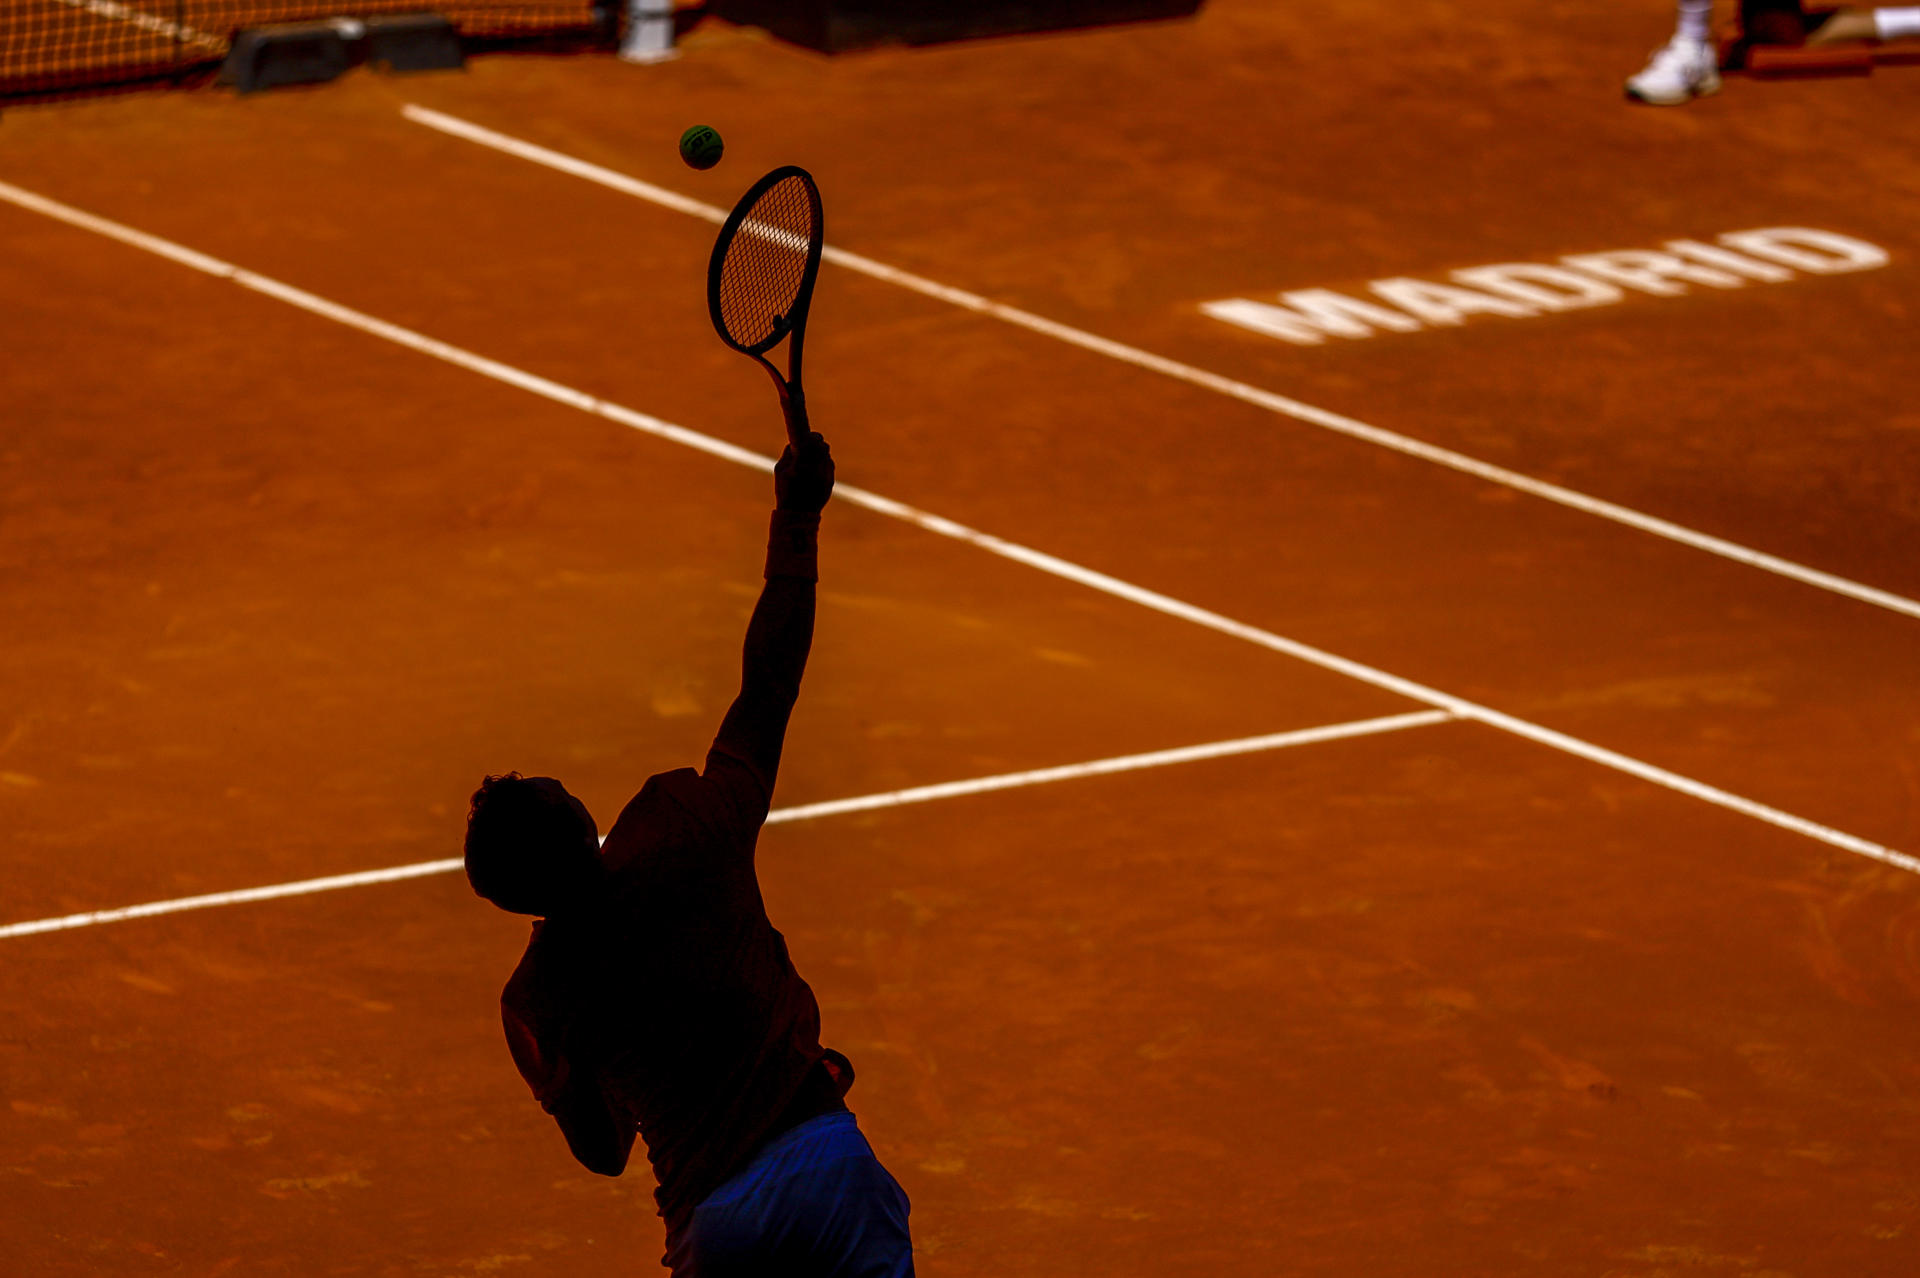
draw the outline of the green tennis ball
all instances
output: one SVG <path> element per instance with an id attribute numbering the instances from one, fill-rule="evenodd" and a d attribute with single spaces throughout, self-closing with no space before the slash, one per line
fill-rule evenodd
<path id="1" fill-rule="evenodd" d="M 724 143 L 719 133 L 709 126 L 697 125 L 687 129 L 680 137 L 679 146 L 681 157 L 691 167 L 697 170 L 706 170 L 715 166 L 721 158 L 724 150 Z"/>

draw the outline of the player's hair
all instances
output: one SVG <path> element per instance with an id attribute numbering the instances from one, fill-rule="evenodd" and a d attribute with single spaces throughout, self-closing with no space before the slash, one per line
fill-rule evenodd
<path id="1" fill-rule="evenodd" d="M 510 912 L 546 917 L 562 906 L 578 883 L 583 862 L 583 841 L 591 838 L 577 811 L 515 772 L 487 776 L 472 796 L 464 845 L 465 872 L 475 893 Z"/>

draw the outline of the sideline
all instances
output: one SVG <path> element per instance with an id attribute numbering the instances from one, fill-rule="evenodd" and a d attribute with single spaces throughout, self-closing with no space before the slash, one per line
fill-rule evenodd
<path id="1" fill-rule="evenodd" d="M 766 825 L 913 804 L 954 797 L 1391 732 L 1450 721 L 1457 717 L 1442 711 L 1424 711 L 1254 737 L 941 784 L 771 810 Z M 79 928 L 181 912 L 359 887 L 463 870 L 462 858 L 450 858 L 371 871 L 335 875 L 271 886 L 216 893 L 0 926 L 0 939 Z"/>
<path id="2" fill-rule="evenodd" d="M 1438 709 L 1547 746 L 1870 859 L 1920 874 L 1918 858 L 1408 679 L 940 517 L 849 484 L 835 484 L 835 498 L 892 517 L 1052 575 L 1268 649 Z M 772 472 L 774 459 L 596 397 L 387 322 L 177 244 L 0 182 L 0 200 L 164 257 L 343 324 L 596 415 L 765 472 Z"/>
<path id="3" fill-rule="evenodd" d="M 1920 620 L 1920 601 L 1804 565 L 1605 500 L 1538 479 L 1105 338 L 828 246 L 822 258 L 863 274 L 1279 414 L 1460 472 L 1732 561 Z M 725 222 L 726 210 L 427 108 L 405 103 L 401 114 L 411 121 L 717 224 Z"/>

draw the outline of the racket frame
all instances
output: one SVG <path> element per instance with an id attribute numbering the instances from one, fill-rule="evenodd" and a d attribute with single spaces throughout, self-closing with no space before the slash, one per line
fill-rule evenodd
<path id="1" fill-rule="evenodd" d="M 797 451 L 809 432 L 802 381 L 802 361 L 805 330 L 824 245 L 824 206 L 812 175 L 798 166 L 786 164 L 763 175 L 739 199 L 717 235 L 708 270 L 708 297 L 710 317 L 724 344 L 757 360 L 770 376 L 779 395 L 790 442 Z M 721 309 L 721 285 L 725 256 L 756 201 L 777 183 L 795 176 L 800 178 L 811 206 L 813 230 L 797 295 L 787 315 L 777 320 L 770 336 L 752 345 L 741 344 L 728 332 Z M 783 339 L 789 339 L 786 377 L 765 355 Z"/>

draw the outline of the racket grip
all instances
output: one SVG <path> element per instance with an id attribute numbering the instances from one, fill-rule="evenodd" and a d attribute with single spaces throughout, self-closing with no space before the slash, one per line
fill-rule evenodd
<path id="1" fill-rule="evenodd" d="M 789 442 L 797 454 L 810 433 L 810 426 L 803 392 L 798 386 L 789 386 L 782 391 L 781 402 L 786 423 Z"/>

